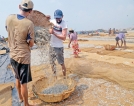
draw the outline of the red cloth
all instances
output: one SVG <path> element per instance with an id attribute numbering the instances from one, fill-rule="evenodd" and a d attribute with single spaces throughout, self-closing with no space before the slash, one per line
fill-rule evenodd
<path id="1" fill-rule="evenodd" d="M 73 54 L 76 55 L 78 55 L 80 51 L 79 49 L 79 45 L 77 41 L 78 40 L 76 40 L 72 41 Z"/>

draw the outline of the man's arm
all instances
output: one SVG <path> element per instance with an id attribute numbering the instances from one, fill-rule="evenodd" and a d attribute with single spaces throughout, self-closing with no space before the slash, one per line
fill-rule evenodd
<path id="1" fill-rule="evenodd" d="M 126 48 L 126 40 L 125 33 L 121 41 L 122 43 L 121 48 L 123 44 L 124 41 L 124 48 Z"/>
<path id="2" fill-rule="evenodd" d="M 29 45 L 31 48 L 34 44 L 34 25 L 32 23 L 31 26 L 29 28 L 29 33 L 27 39 L 28 41 L 29 39 Z"/>
<path id="3" fill-rule="evenodd" d="M 126 50 L 126 40 L 124 40 L 124 47 Z"/>
<path id="4" fill-rule="evenodd" d="M 126 50 L 126 37 L 124 33 L 124 47 Z"/>
<path id="5" fill-rule="evenodd" d="M 34 39 L 32 38 L 29 42 L 29 46 L 32 47 L 33 47 L 34 43 Z"/>
<path id="6" fill-rule="evenodd" d="M 58 38 L 62 40 L 66 40 L 67 32 L 67 28 L 66 28 L 62 30 L 62 34 L 59 34 L 59 35 L 54 32 L 53 29 L 49 29 L 49 33 L 54 35 Z"/>
<path id="7" fill-rule="evenodd" d="M 70 48 L 70 45 L 72 41 L 72 37 L 70 33 L 69 37 L 70 35 L 69 40 L 68 48 Z"/>

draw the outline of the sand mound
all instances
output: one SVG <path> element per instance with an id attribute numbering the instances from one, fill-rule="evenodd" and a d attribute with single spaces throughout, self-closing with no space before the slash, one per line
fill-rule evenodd
<path id="1" fill-rule="evenodd" d="M 88 59 L 80 58 L 74 59 L 76 58 L 72 58 L 70 67 L 72 72 L 77 74 L 83 77 L 94 78 L 102 78 L 108 80 L 113 81 L 121 85 L 122 86 L 129 88 L 134 89 L 134 74 L 133 67 L 128 66 L 123 64 L 118 64 L 116 65 L 104 62 L 91 59 L 90 60 Z M 122 69 L 120 68 L 121 66 L 122 68 Z"/>

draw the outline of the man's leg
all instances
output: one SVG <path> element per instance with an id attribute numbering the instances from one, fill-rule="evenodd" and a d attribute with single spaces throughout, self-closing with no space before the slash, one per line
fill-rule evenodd
<path id="1" fill-rule="evenodd" d="M 64 54 L 63 48 L 64 47 L 60 48 L 54 48 L 55 54 L 56 52 L 56 57 L 59 64 L 61 65 L 62 69 L 63 75 L 66 76 L 66 68 L 64 63 L 64 59 L 63 52 Z"/>
<path id="2" fill-rule="evenodd" d="M 21 94 L 21 87 L 20 80 L 18 79 L 16 79 L 16 86 L 18 93 L 20 101 L 20 102 L 23 101 L 23 98 Z"/>
<path id="3" fill-rule="evenodd" d="M 27 83 L 31 81 L 32 81 L 31 71 L 30 66 L 30 64 L 21 64 L 20 67 L 21 65 L 20 74 L 21 72 L 20 76 L 22 76 L 21 79 L 21 94 L 23 98 L 24 104 L 24 106 L 32 106 L 34 105 L 29 105 L 28 100 L 28 92 Z"/>
<path id="4" fill-rule="evenodd" d="M 116 47 L 120 47 L 119 42 L 120 41 L 116 41 Z"/>
<path id="5" fill-rule="evenodd" d="M 28 97 L 27 84 L 21 84 L 21 92 L 24 102 L 24 106 L 29 106 L 28 101 Z"/>
<path id="6" fill-rule="evenodd" d="M 36 106 L 34 105 L 30 105 L 28 102 L 28 93 L 27 84 L 25 83 L 26 84 L 21 84 L 21 94 L 23 98 L 24 102 L 24 106 Z"/>
<path id="7" fill-rule="evenodd" d="M 116 48 L 118 44 L 118 43 L 116 40 Z"/>

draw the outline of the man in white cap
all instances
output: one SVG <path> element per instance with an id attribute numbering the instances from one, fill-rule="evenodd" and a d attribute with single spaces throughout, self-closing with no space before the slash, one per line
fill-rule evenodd
<path id="1" fill-rule="evenodd" d="M 33 7 L 33 2 L 30 0 L 22 0 L 21 4 L 19 5 L 20 13 L 21 14 L 17 14 L 9 15 L 6 20 L 6 29 L 8 33 L 8 44 L 10 51 L 10 61 L 12 66 L 14 70 L 16 81 L 16 86 L 18 93 L 20 101 L 21 102 L 25 101 L 24 102 L 24 106 L 31 106 L 33 105 L 29 105 L 28 100 L 28 94 L 27 83 L 31 81 L 32 81 L 32 79 L 30 65 L 31 51 L 30 46 L 31 48 L 34 44 L 34 27 L 33 22 L 26 18 L 32 11 Z"/>

